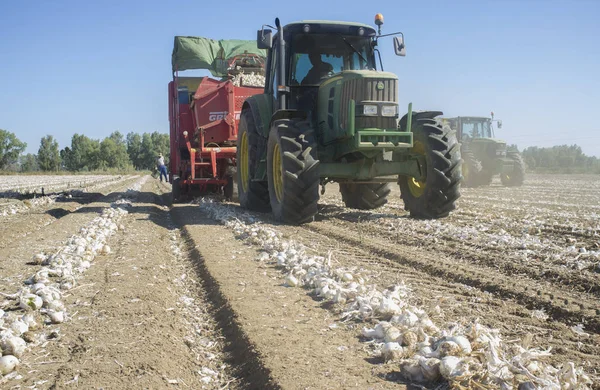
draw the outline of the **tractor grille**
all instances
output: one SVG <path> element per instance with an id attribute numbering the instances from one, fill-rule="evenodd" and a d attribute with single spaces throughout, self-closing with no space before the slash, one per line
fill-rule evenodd
<path id="1" fill-rule="evenodd" d="M 352 98 L 358 104 L 364 101 L 397 102 L 398 90 L 398 79 L 390 79 L 368 78 L 366 79 L 354 79 L 346 81 L 342 87 L 341 98 L 340 115 L 342 127 L 347 129 L 348 107 L 349 102 Z M 357 116 L 355 124 L 356 128 L 397 128 L 396 118 L 392 117 L 363 117 Z M 384 86 L 383 90 L 378 90 L 376 87 L 379 82 L 383 82 Z"/>

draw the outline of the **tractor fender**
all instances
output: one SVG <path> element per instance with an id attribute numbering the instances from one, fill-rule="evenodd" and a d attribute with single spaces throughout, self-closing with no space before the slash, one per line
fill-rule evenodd
<path id="1" fill-rule="evenodd" d="M 307 119 L 307 112 L 300 110 L 289 109 L 284 110 L 278 110 L 273 114 L 268 128 L 272 128 L 276 121 L 283 120 L 296 119 L 303 120 Z"/>
<path id="2" fill-rule="evenodd" d="M 412 111 L 412 123 L 420 119 L 432 119 L 440 115 L 444 115 L 442 111 L 428 111 L 422 110 L 424 111 Z M 406 123 L 407 125 L 408 114 L 406 114 L 399 120 L 399 129 L 406 129 L 406 132 L 411 130 L 406 128 Z"/>
<path id="3" fill-rule="evenodd" d="M 263 138 L 267 139 L 270 129 L 271 118 L 273 113 L 274 101 L 272 96 L 265 94 L 257 94 L 246 99 L 241 111 L 250 110 L 251 114 L 252 115 L 257 133 Z"/>

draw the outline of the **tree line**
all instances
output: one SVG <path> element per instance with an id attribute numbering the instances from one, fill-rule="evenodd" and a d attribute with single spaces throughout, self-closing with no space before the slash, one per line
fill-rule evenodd
<path id="1" fill-rule="evenodd" d="M 586 156 L 579 145 L 559 145 L 550 147 L 529 147 L 523 150 L 522 155 L 525 162 L 529 170 L 536 172 L 571 173 L 591 173 L 600 174 L 600 159 L 594 156 Z"/>
<path id="2" fill-rule="evenodd" d="M 30 153 L 23 154 L 28 144 L 19 140 L 14 133 L 0 129 L 0 170 L 23 172 L 42 171 L 62 171 L 81 172 L 113 169 L 122 170 L 151 170 L 155 168 L 158 155 L 162 153 L 167 164 L 169 155 L 169 135 L 157 132 L 140 134 L 131 132 L 124 136 L 117 130 L 102 140 L 98 139 L 93 139 L 85 135 L 76 133 L 72 137 L 70 146 L 60 149 L 57 141 L 51 134 L 42 138 L 37 154 Z"/>
<path id="3" fill-rule="evenodd" d="M 168 165 L 169 151 L 169 135 L 157 132 L 140 134 L 131 132 L 124 136 L 117 130 L 102 140 L 90 138 L 82 134 L 73 134 L 70 146 L 60 149 L 57 141 L 50 135 L 42 137 L 37 154 L 22 154 L 27 145 L 18 139 L 14 133 L 0 129 L 0 170 L 25 172 L 36 171 L 91 171 L 112 169 L 125 170 L 151 170 L 155 168 L 158 154 L 162 152 Z M 521 153 L 529 171 L 538 172 L 573 173 L 600 173 L 600 158 L 585 155 L 578 145 L 560 145 L 551 147 L 527 147 Z M 518 150 L 516 145 L 510 145 L 509 150 Z"/>

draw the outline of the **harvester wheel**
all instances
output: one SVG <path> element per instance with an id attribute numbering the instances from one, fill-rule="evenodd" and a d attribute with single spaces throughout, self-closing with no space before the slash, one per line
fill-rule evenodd
<path id="1" fill-rule="evenodd" d="M 501 174 L 501 181 L 504 186 L 520 186 L 523 184 L 525 176 L 525 164 L 523 160 L 521 155 L 517 152 L 508 152 L 507 157 L 514 161 L 514 167 L 512 173 L 505 173 Z"/>
<path id="2" fill-rule="evenodd" d="M 234 178 L 231 176 L 227 176 L 227 183 L 223 188 L 223 192 L 224 196 L 227 201 L 231 201 L 233 199 L 234 191 Z"/>
<path id="3" fill-rule="evenodd" d="M 339 185 L 342 196 L 342 199 L 347 207 L 356 209 L 369 210 L 379 208 L 387 203 L 387 196 L 391 193 L 390 183 L 369 183 L 352 182 L 348 183 L 340 183 Z"/>
<path id="4" fill-rule="evenodd" d="M 475 187 L 481 184 L 482 166 L 480 161 L 476 159 L 473 153 L 468 151 L 461 152 L 463 160 L 462 171 L 463 178 L 462 186 L 467 187 Z"/>
<path id="5" fill-rule="evenodd" d="M 268 183 L 265 181 L 253 181 L 252 178 L 259 160 L 258 149 L 259 136 L 256 130 L 253 117 L 250 110 L 244 110 L 241 116 L 238 129 L 237 150 L 237 182 L 238 194 L 240 205 L 244 208 L 256 211 L 266 212 L 270 210 Z"/>
<path id="6" fill-rule="evenodd" d="M 175 177 L 173 180 L 172 185 L 172 203 L 174 203 L 178 202 L 181 198 L 181 182 L 180 184 L 181 179 L 179 177 Z"/>
<path id="7" fill-rule="evenodd" d="M 312 221 L 317 212 L 317 203 L 319 199 L 319 186 L 320 182 L 319 169 L 319 161 L 317 157 L 317 147 L 313 129 L 307 121 L 286 120 L 276 120 L 271 129 L 268 140 L 267 171 L 271 207 L 275 219 L 281 222 L 293 224 L 299 224 Z"/>
<path id="8" fill-rule="evenodd" d="M 455 202 L 460 196 L 460 185 L 462 181 L 462 162 L 460 150 L 455 131 L 451 130 L 447 125 L 442 125 L 437 119 L 417 119 L 412 126 L 414 143 L 412 151 L 425 157 L 426 166 L 425 168 L 426 176 L 423 181 L 407 176 L 399 176 L 399 183 L 405 207 L 412 217 L 423 218 L 440 218 L 448 216 L 450 212 L 456 208 Z"/>

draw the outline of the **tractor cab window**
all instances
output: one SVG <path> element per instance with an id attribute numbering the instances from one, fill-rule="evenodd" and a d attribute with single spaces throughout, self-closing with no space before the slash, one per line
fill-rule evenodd
<path id="1" fill-rule="evenodd" d="M 299 34 L 294 37 L 291 47 L 290 85 L 314 86 L 318 85 L 325 79 L 334 74 L 347 70 L 374 69 L 374 60 L 369 38 L 353 36 L 344 36 L 333 34 L 313 34 L 307 35 Z"/>
<path id="2" fill-rule="evenodd" d="M 462 127 L 462 132 L 463 136 L 467 136 L 473 138 L 493 138 L 493 135 L 489 121 L 464 121 Z"/>

